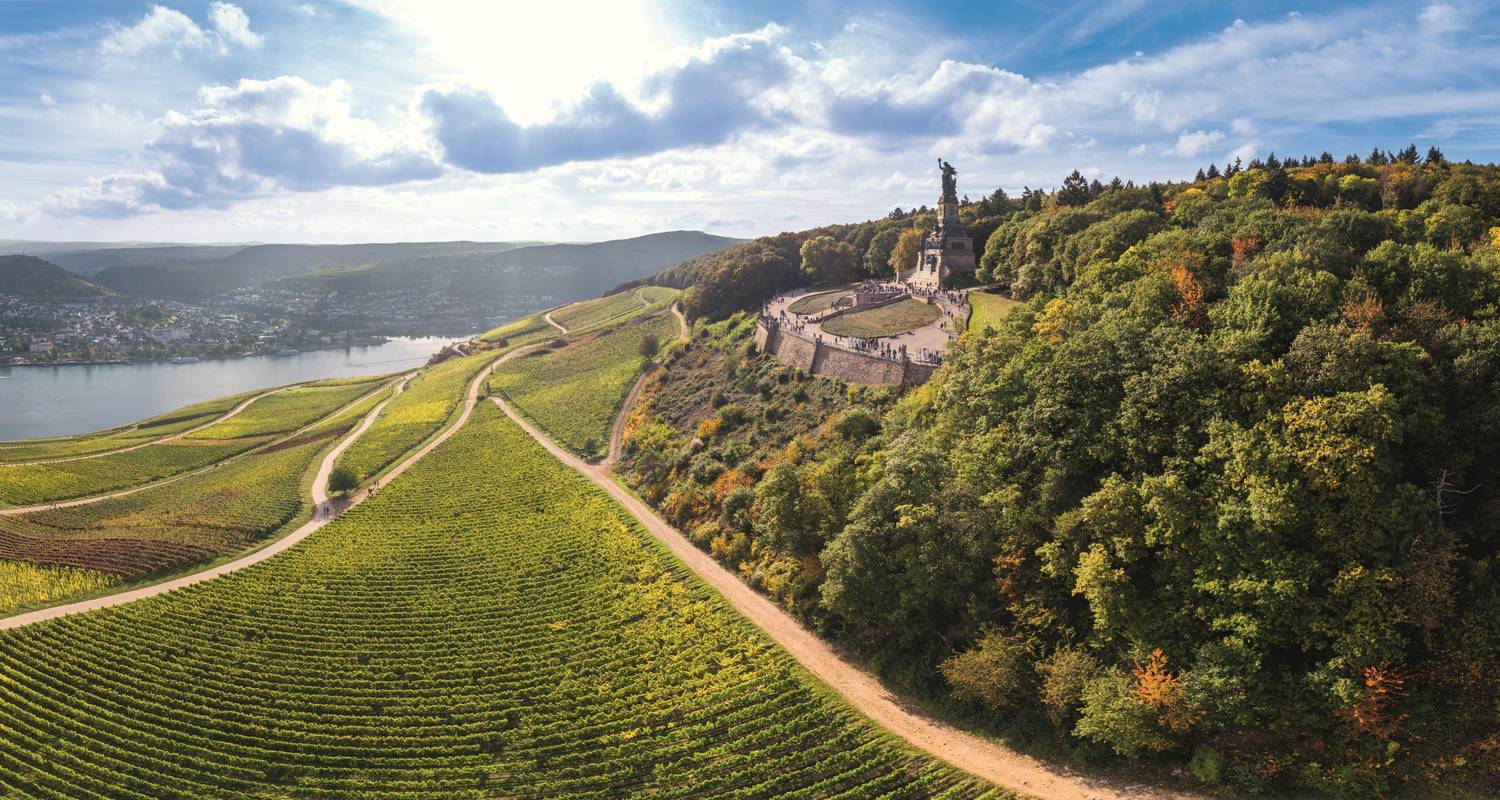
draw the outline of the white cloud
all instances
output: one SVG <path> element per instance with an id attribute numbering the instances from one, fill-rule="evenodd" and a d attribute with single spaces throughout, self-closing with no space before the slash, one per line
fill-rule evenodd
<path id="1" fill-rule="evenodd" d="M 100 41 L 100 51 L 112 55 L 137 55 L 149 52 L 168 52 L 177 58 L 189 51 L 200 51 L 211 47 L 225 53 L 234 46 L 253 49 L 262 43 L 262 37 L 251 30 L 248 17 L 240 7 L 228 2 L 213 2 L 209 8 L 210 29 L 206 30 L 181 11 L 154 4 L 147 13 L 133 25 L 126 26 L 112 25 L 110 32 Z"/>
<path id="2" fill-rule="evenodd" d="M 263 40 L 261 36 L 250 30 L 249 18 L 240 7 L 226 2 L 214 2 L 210 4 L 209 17 L 222 43 L 221 47 L 234 43 L 250 50 L 259 47 Z"/>
<path id="3" fill-rule="evenodd" d="M 1434 3 L 1427 6 L 1419 16 L 1420 22 L 1424 29 L 1434 33 L 1447 33 L 1461 29 L 1464 25 L 1463 16 L 1459 9 L 1448 3 Z"/>
<path id="4" fill-rule="evenodd" d="M 1137 157 L 1145 155 L 1149 149 L 1147 145 L 1143 143 L 1131 147 L 1127 152 L 1130 156 Z"/>
<path id="5" fill-rule="evenodd" d="M 1231 121 L 1231 128 L 1234 133 L 1243 136 L 1247 136 L 1253 133 L 1255 128 L 1252 120 L 1244 117 L 1237 117 Z"/>
<path id="6" fill-rule="evenodd" d="M 101 50 L 107 54 L 134 55 L 150 50 L 167 49 L 176 54 L 186 50 L 203 48 L 208 42 L 208 36 L 195 22 L 182 12 L 159 5 L 153 5 L 146 15 L 133 25 L 126 27 L 115 27 L 100 43 Z"/>
<path id="7" fill-rule="evenodd" d="M 1195 157 L 1224 138 L 1223 132 L 1218 130 L 1206 131 L 1200 129 L 1195 131 L 1180 134 L 1175 145 L 1167 151 L 1167 154 L 1185 157 Z"/>
<path id="8" fill-rule="evenodd" d="M 44 92 L 38 97 L 42 105 L 48 107 L 52 107 L 56 105 L 56 100 L 48 93 Z"/>
<path id="9" fill-rule="evenodd" d="M 306 17 L 313 17 L 317 16 L 318 12 L 317 8 L 311 4 L 304 3 L 302 4 L 293 5 L 293 10 L 299 14 Z"/>
<path id="10" fill-rule="evenodd" d="M 435 178 L 443 171 L 426 151 L 408 140 L 385 133 L 372 120 L 352 115 L 352 89 L 340 80 L 321 87 L 297 77 L 286 76 L 264 81 L 243 79 L 235 86 L 207 86 L 199 92 L 201 107 L 187 113 L 171 112 L 157 122 L 160 132 L 143 153 L 152 166 L 141 172 L 111 175 L 80 189 L 56 193 L 45 205 L 54 214 L 111 217 L 169 209 L 226 206 L 247 199 L 287 192 L 321 191 L 336 186 L 379 186 Z"/>
<path id="11" fill-rule="evenodd" d="M 450 164 L 478 172 L 520 172 L 571 162 L 634 156 L 678 148 L 715 145 L 749 129 L 768 127 L 779 120 L 776 110 L 767 107 L 766 94 L 789 79 L 792 67 L 773 41 L 782 31 L 773 25 L 759 31 L 715 39 L 694 50 L 688 60 L 648 76 L 641 86 L 641 101 L 635 101 L 613 84 L 594 83 L 583 97 L 545 122 L 525 126 L 514 121 L 493 95 L 467 86 L 436 86 L 421 91 L 418 102 L 421 112 L 431 121 L 433 137 Z"/>

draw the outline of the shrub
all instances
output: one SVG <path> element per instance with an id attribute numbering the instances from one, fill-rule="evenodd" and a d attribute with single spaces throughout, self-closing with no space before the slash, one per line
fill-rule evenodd
<path id="1" fill-rule="evenodd" d="M 1156 728 L 1156 715 L 1147 703 L 1137 694 L 1133 679 L 1118 669 L 1112 669 L 1104 675 L 1089 682 L 1082 692 L 1081 716 L 1074 728 L 1074 735 L 1107 745 L 1122 757 L 1133 758 L 1145 752 L 1162 751 L 1171 748 L 1175 743 Z"/>
<path id="2" fill-rule="evenodd" d="M 1208 784 L 1218 784 L 1222 778 L 1226 760 L 1223 754 L 1211 746 L 1203 745 L 1196 750 L 1188 765 L 1188 771 L 1201 782 Z"/>
<path id="3" fill-rule="evenodd" d="M 951 686 L 955 697 L 980 703 L 989 710 L 996 711 L 1020 705 L 1031 698 L 1034 675 L 1031 665 L 1031 653 L 1026 643 L 1018 638 L 998 632 L 990 632 L 981 638 L 975 647 L 950 657 L 940 665 L 940 670 Z"/>
<path id="4" fill-rule="evenodd" d="M 359 477 L 352 468 L 346 465 L 339 465 L 333 469 L 329 476 L 328 489 L 333 494 L 344 494 L 357 488 L 359 484 Z"/>
<path id="5" fill-rule="evenodd" d="M 1041 680 L 1039 698 L 1046 708 L 1049 716 L 1060 723 L 1070 718 L 1075 712 L 1082 699 L 1083 692 L 1090 679 L 1098 672 L 1099 666 L 1091 656 L 1079 647 L 1064 646 L 1059 648 L 1048 657 L 1038 662 L 1036 668 Z"/>

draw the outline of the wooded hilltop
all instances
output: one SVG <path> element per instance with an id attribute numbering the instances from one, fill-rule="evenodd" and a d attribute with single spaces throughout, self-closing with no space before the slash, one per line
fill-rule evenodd
<path id="1" fill-rule="evenodd" d="M 1073 760 L 1186 769 L 1198 784 L 1235 796 L 1313 793 L 1337 797 L 1496 795 L 1500 788 L 1500 166 L 1449 163 L 1438 150 L 1261 161 L 1202 170 L 1194 181 L 1137 186 L 1070 175 L 1060 188 L 965 202 L 960 215 L 982 251 L 978 276 L 1025 302 L 997 327 L 962 335 L 932 382 L 901 394 L 809 377 L 752 351 L 753 308 L 791 287 L 888 275 L 932 212 L 896 210 L 884 219 L 756 239 L 670 267 L 652 281 L 688 289 L 686 312 L 707 321 L 649 388 L 626 433 L 626 478 L 696 540 L 822 631 L 860 647 L 888 678 L 1031 749 Z"/>

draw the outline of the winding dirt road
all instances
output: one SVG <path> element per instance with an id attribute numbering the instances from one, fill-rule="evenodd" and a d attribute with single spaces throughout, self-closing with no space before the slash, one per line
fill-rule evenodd
<path id="1" fill-rule="evenodd" d="M 265 397 L 285 390 L 291 387 L 280 387 L 250 397 L 223 415 L 203 424 L 175 434 L 130 446 L 109 450 L 56 458 L 0 464 L 0 468 L 58 463 L 90 459 L 111 455 L 129 452 L 146 447 L 166 443 L 200 431 L 236 416 L 253 403 Z"/>
<path id="2" fill-rule="evenodd" d="M 564 334 L 568 333 L 568 329 L 553 319 L 552 314 L 556 311 L 562 310 L 562 308 L 568 307 L 566 306 L 544 313 L 544 320 Z"/>

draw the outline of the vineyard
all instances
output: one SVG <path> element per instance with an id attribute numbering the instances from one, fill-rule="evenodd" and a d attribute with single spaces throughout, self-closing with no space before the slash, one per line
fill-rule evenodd
<path id="1" fill-rule="evenodd" d="M 265 390 L 255 390 L 235 395 L 211 400 L 181 408 L 156 417 L 129 425 L 93 433 L 0 443 L 0 465 L 50 459 L 74 457 L 126 448 L 177 434 L 212 421 Z"/>
<path id="2" fill-rule="evenodd" d="M 473 797 L 532 796 L 971 797 L 995 793 L 949 768 L 909 752 L 847 708 L 636 530 L 621 509 L 484 403 L 466 427 L 385 490 L 290 551 L 248 569 L 161 597 L 0 633 L 0 788 L 29 797 Z"/>
<path id="3" fill-rule="evenodd" d="M 676 336 L 676 321 L 670 314 L 659 314 L 653 317 L 633 320 L 614 329 L 573 342 L 558 350 L 540 350 L 498 366 L 489 381 L 491 391 L 508 399 L 560 444 L 586 457 L 600 456 L 608 449 L 610 427 L 618 409 L 648 359 L 641 351 L 643 339 L 649 338 L 662 348 Z"/>
<path id="4" fill-rule="evenodd" d="M 236 552 L 299 519 L 308 506 L 302 488 L 309 469 L 328 443 L 333 430 L 298 446 L 266 453 L 258 452 L 215 469 L 151 490 L 84 505 L 0 518 L 0 559 L 29 562 L 36 565 L 80 567 L 133 580 L 215 556 Z"/>
<path id="5" fill-rule="evenodd" d="M 638 290 L 622 292 L 597 299 L 573 304 L 553 313 L 553 319 L 567 328 L 570 333 L 577 333 L 667 307 L 676 299 L 678 291 L 663 287 L 644 287 Z"/>
<path id="6" fill-rule="evenodd" d="M 43 604 L 79 594 L 102 590 L 118 583 L 118 578 L 108 574 L 69 567 L 48 567 L 0 560 L 0 615 L 14 610 Z"/>
<path id="7" fill-rule="evenodd" d="M 458 412 L 463 402 L 466 388 L 476 375 L 498 356 L 498 351 L 485 351 L 475 355 L 453 358 L 423 370 L 410 382 L 405 391 L 388 405 L 374 425 L 340 456 L 336 466 L 349 468 L 363 481 L 375 476 L 398 459 L 440 431 Z"/>
<path id="8" fill-rule="evenodd" d="M 545 321 L 544 314 L 539 312 L 491 329 L 477 338 L 480 342 L 489 343 L 504 342 L 507 347 L 540 340 L 556 333 L 556 329 Z"/>
<path id="9" fill-rule="evenodd" d="M 256 401 L 239 414 L 181 439 L 132 451 L 73 461 L 0 466 L 0 506 L 25 506 L 82 497 L 142 484 L 203 468 L 254 448 L 310 424 L 334 412 L 372 390 L 376 384 L 368 380 L 361 383 L 338 383 L 326 386 L 311 384 L 273 393 Z"/>

